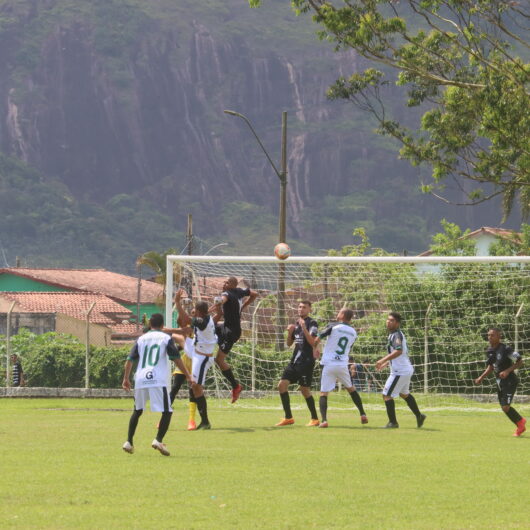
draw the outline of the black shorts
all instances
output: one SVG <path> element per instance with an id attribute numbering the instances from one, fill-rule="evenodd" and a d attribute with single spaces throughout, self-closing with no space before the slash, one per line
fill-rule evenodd
<path id="1" fill-rule="evenodd" d="M 233 346 L 239 339 L 241 335 L 241 330 L 233 330 L 227 327 L 223 324 L 216 326 L 216 332 L 218 339 L 218 344 L 219 348 L 224 354 L 228 354 L 231 350 Z"/>
<path id="2" fill-rule="evenodd" d="M 301 386 L 310 387 L 312 383 L 314 364 L 310 363 L 306 364 L 294 364 L 290 363 L 285 369 L 281 378 L 287 380 L 292 384 L 298 383 Z"/>
<path id="3" fill-rule="evenodd" d="M 518 379 L 516 377 L 510 378 L 506 379 L 497 379 L 498 393 L 498 399 L 501 406 L 510 406 L 516 391 L 518 383 Z"/>

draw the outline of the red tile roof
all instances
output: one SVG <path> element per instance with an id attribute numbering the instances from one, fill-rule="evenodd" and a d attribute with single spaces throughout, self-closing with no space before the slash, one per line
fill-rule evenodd
<path id="1" fill-rule="evenodd" d="M 60 313 L 84 321 L 92 303 L 96 303 L 88 319 L 91 323 L 109 326 L 114 332 L 114 328 L 118 327 L 120 331 L 133 326 L 136 333 L 136 325 L 129 323 L 129 319 L 134 313 L 102 294 L 90 293 L 64 292 L 0 292 L 0 297 L 17 303 L 16 312 Z"/>
<path id="2" fill-rule="evenodd" d="M 45 269 L 23 268 L 0 268 L 0 274 L 5 273 L 15 275 L 62 288 L 95 293 L 101 293 L 108 296 L 121 303 L 132 304 L 137 302 L 138 279 L 133 277 L 124 275 L 101 269 Z M 141 280 L 141 304 L 155 303 L 163 294 L 163 286 L 147 280 Z"/>

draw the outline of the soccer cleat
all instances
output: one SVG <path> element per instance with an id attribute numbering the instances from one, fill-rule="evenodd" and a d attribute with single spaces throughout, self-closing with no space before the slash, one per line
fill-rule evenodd
<path id="1" fill-rule="evenodd" d="M 366 415 L 361 415 L 361 424 L 366 424 L 368 423 L 368 419 Z"/>
<path id="2" fill-rule="evenodd" d="M 308 427 L 316 427 L 320 426 L 320 423 L 318 419 L 311 419 L 309 423 L 305 425 Z"/>
<path id="3" fill-rule="evenodd" d="M 211 428 L 211 424 L 209 423 L 201 422 L 196 428 L 196 430 L 210 430 Z"/>
<path id="4" fill-rule="evenodd" d="M 170 456 L 170 452 L 169 452 L 164 444 L 155 439 L 154 439 L 151 445 L 152 448 L 159 451 L 162 455 L 166 456 Z"/>
<path id="5" fill-rule="evenodd" d="M 194 420 L 190 420 L 188 423 L 187 429 L 188 431 L 192 431 L 197 429 L 197 426 Z"/>
<path id="6" fill-rule="evenodd" d="M 422 414 L 420 414 L 417 418 L 417 427 L 420 428 L 421 428 L 424 423 L 425 419 L 426 419 L 426 415 Z"/>
<path id="7" fill-rule="evenodd" d="M 134 448 L 132 444 L 128 441 L 127 441 L 123 444 L 122 448 L 124 451 L 130 454 L 133 454 L 134 452 Z"/>
<path id="8" fill-rule="evenodd" d="M 522 435 L 526 430 L 526 420 L 525 418 L 521 418 L 517 424 L 517 428 L 513 435 L 513 436 L 518 437 Z"/>
<path id="9" fill-rule="evenodd" d="M 324 421 L 319 424 L 319 428 L 328 428 L 328 422 L 326 421 Z"/>
<path id="10" fill-rule="evenodd" d="M 294 418 L 283 418 L 279 423 L 275 424 L 275 427 L 285 426 L 287 425 L 291 425 L 295 423 Z"/>
<path id="11" fill-rule="evenodd" d="M 231 392 L 232 394 L 232 398 L 231 403 L 235 403 L 238 400 L 241 393 L 243 389 L 241 385 L 239 384 L 238 383 L 237 387 L 233 388 Z"/>
<path id="12" fill-rule="evenodd" d="M 399 424 L 398 423 L 388 422 L 386 426 L 384 428 L 388 429 L 395 428 L 399 428 Z"/>

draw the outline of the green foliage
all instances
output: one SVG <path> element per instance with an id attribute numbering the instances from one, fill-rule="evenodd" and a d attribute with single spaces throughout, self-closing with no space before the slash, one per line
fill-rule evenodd
<path id="1" fill-rule="evenodd" d="M 38 335 L 22 328 L 18 334 L 11 337 L 11 351 L 19 356 L 24 369 L 27 386 L 42 387 L 80 388 L 86 386 L 84 382 L 86 346 L 73 336 L 51 332 Z M 90 388 L 119 388 L 121 384 L 124 363 L 130 347 L 114 348 L 91 347 L 89 360 L 90 378 Z M 5 341 L 1 341 L 0 346 L 0 355 L 5 356 Z"/>
<path id="2" fill-rule="evenodd" d="M 16 159 L 0 154 L 0 207 L 4 216 L 0 234 L 3 247 L 12 258 L 16 255 L 25 257 L 24 265 L 101 267 L 134 273 L 136 257 L 153 247 L 166 248 L 183 245 L 183 234 L 172 229 L 173 223 L 169 217 L 159 213 L 159 209 L 144 199 L 122 194 L 110 198 L 105 205 L 99 206 L 74 199 L 65 186 L 56 181 L 48 179 Z"/>
<path id="3" fill-rule="evenodd" d="M 371 65 L 362 72 L 355 73 L 348 79 L 340 78 L 330 90 L 329 97 L 346 99 L 371 112 L 380 124 L 379 133 L 395 137 L 402 145 L 400 154 L 414 165 L 426 163 L 432 167 L 432 183 L 422 189 L 440 193 L 448 177 L 473 183 L 468 195 L 471 204 L 478 203 L 500 194 L 503 198 L 504 213 L 508 215 L 517 199 L 524 217 L 530 215 L 530 117 L 528 111 L 530 104 L 530 73 L 528 37 L 528 27 L 513 21 L 530 18 L 528 2 L 500 2 L 496 0 L 483 0 L 479 2 L 464 2 L 457 0 L 416 1 L 370 0 L 343 1 L 331 3 L 326 0 L 292 0 L 291 5 L 298 13 L 312 10 L 314 21 L 320 26 L 319 37 L 334 43 L 336 51 L 351 48 L 372 63 L 382 65 L 382 72 Z M 390 81 L 407 89 L 409 107 L 424 106 L 424 115 L 417 127 L 411 129 L 404 120 L 397 121 L 389 117 L 384 108 L 386 102 L 382 90 Z M 249 0 L 253 8 L 262 3 L 258 0 Z M 389 70 L 398 73 L 395 79 L 389 78 Z M 493 191 L 483 191 L 486 184 Z"/>
<path id="4" fill-rule="evenodd" d="M 490 254 L 494 256 L 530 255 L 530 225 L 523 223 L 521 226 L 521 231 L 519 234 L 514 232 L 511 237 L 505 238 L 498 238 L 498 240 L 490 246 Z"/>
<path id="5" fill-rule="evenodd" d="M 455 255 L 471 256 L 475 255 L 475 241 L 465 238 L 470 232 L 469 228 L 464 231 L 457 225 L 442 219 L 441 224 L 444 231 L 436 234 L 432 238 L 432 242 L 430 249 L 434 255 L 443 256 L 457 256 Z"/>

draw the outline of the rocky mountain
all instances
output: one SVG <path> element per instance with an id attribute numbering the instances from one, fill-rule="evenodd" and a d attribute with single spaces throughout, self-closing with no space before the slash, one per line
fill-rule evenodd
<path id="1" fill-rule="evenodd" d="M 397 159 L 396 145 L 375 135 L 369 117 L 347 103 L 328 102 L 324 93 L 334 79 L 363 67 L 355 53 L 337 53 L 314 36 L 315 28 L 308 17 L 295 17 L 285 0 L 269 0 L 260 10 L 251 10 L 245 0 L 0 0 L 0 151 L 38 171 L 44 183 L 54 179 L 64 186 L 72 201 L 109 211 L 114 196 L 129 195 L 163 216 L 163 222 L 183 230 L 187 213 L 194 214 L 195 229 L 203 238 L 229 242 L 233 252 L 268 251 L 275 240 L 279 181 L 243 120 L 223 114 L 223 109 L 233 109 L 249 117 L 272 157 L 279 165 L 281 112 L 288 111 L 288 237 L 301 252 L 347 244 L 354 226 L 365 226 L 373 241 L 391 251 L 419 251 L 427 247 L 429 234 L 438 230 L 441 216 L 471 227 L 498 223 L 501 214 L 491 206 L 465 210 L 452 209 L 418 193 L 420 171 Z M 1 237 L 10 254 L 16 249 L 10 227 L 3 225 Z M 389 89 L 395 114 L 405 113 L 398 89 Z M 156 245 L 156 235 L 142 235 Z"/>

